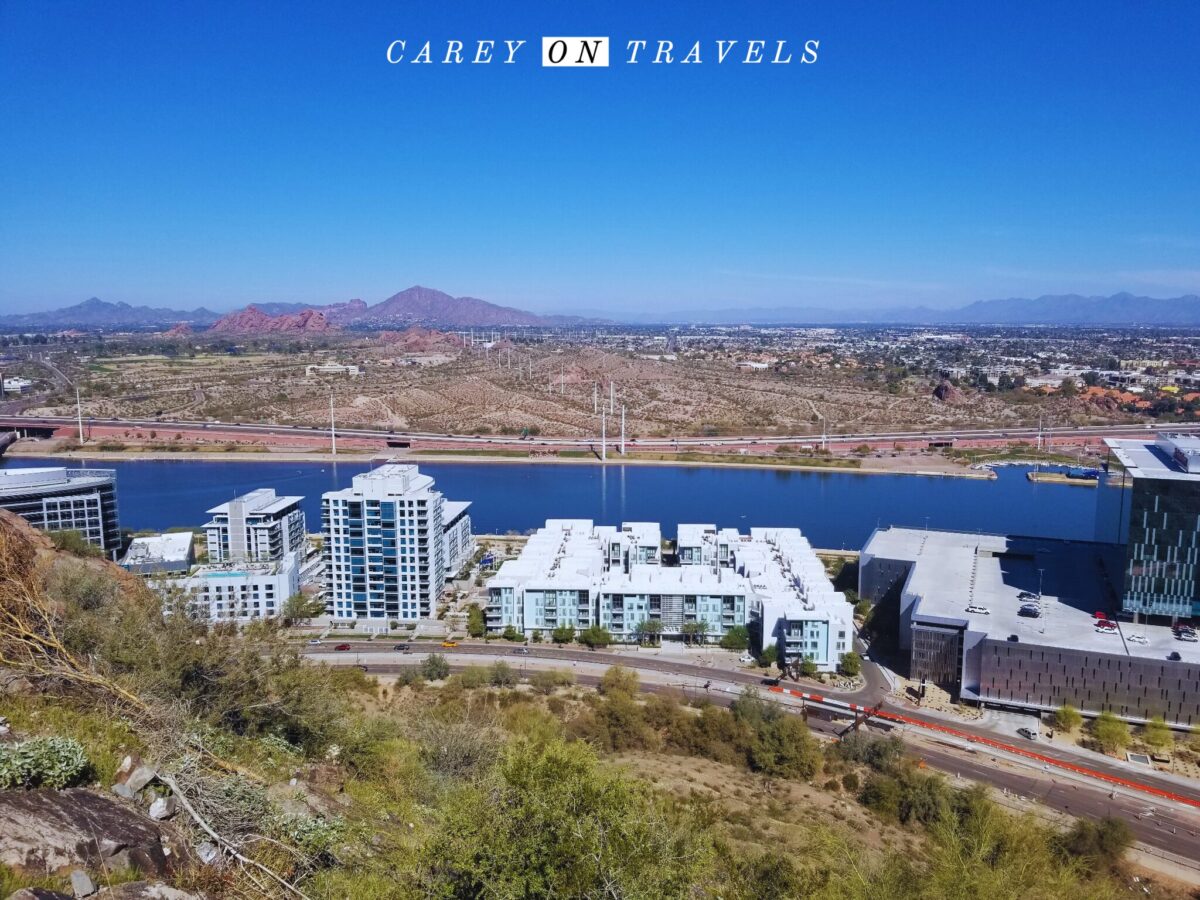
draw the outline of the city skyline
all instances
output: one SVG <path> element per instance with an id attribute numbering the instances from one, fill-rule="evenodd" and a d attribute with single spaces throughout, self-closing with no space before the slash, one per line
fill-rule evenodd
<path id="1" fill-rule="evenodd" d="M 873 5 L 868 14 L 818 7 L 706 8 L 704 17 L 627 6 L 562 9 L 541 2 L 516 10 L 365 7 L 350 17 L 312 4 L 281 12 L 68 4 L 49 22 L 31 5 L 9 4 L 0 13 L 0 97 L 11 135 L 1 148 L 0 303 L 8 313 L 52 309 L 96 296 L 132 304 L 228 310 L 256 302 L 331 303 L 359 297 L 375 302 L 414 282 L 542 313 L 665 311 L 751 307 L 954 307 L 980 300 L 1053 294 L 1176 296 L 1200 291 L 1200 181 L 1194 177 L 1200 129 L 1194 116 L 1200 72 L 1189 38 L 1200 32 L 1200 11 L 1181 2 L 1156 6 L 1152 16 L 1123 5 L 1059 2 L 1032 12 Z M 615 49 L 610 69 L 567 72 L 540 68 L 535 54 L 512 66 L 389 66 L 385 50 L 393 40 L 529 40 L 548 34 L 609 34 Z M 813 65 L 619 65 L 626 41 L 670 39 L 680 47 L 754 38 L 821 43 Z"/>

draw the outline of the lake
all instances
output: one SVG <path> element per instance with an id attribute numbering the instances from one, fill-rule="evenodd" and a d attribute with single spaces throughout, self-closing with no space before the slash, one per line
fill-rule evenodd
<path id="1" fill-rule="evenodd" d="M 712 523 L 720 527 L 798 526 L 816 548 L 859 549 L 876 526 L 898 525 L 1086 540 L 1095 539 L 1097 492 L 1106 488 L 1031 483 L 1022 467 L 1001 467 L 996 480 L 942 477 L 679 466 L 438 462 L 419 464 L 448 499 L 472 501 L 471 514 L 476 533 L 524 532 L 542 525 L 547 518 L 589 518 L 604 524 L 637 521 L 662 521 L 665 535 L 672 536 L 678 523 Z M 320 493 L 348 486 L 353 476 L 370 468 L 367 463 L 167 460 L 92 461 L 13 457 L 0 459 L 3 468 L 57 465 L 116 469 L 121 525 L 136 530 L 160 530 L 174 526 L 200 526 L 209 519 L 206 510 L 252 488 L 271 487 L 281 494 L 302 494 L 310 532 L 320 530 Z"/>

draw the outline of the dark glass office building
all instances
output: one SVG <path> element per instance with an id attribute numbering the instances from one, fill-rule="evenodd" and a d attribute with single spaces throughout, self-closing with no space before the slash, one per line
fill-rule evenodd
<path id="1" fill-rule="evenodd" d="M 1121 472 L 1113 470 L 1098 488 L 1103 492 L 1098 507 L 1100 516 L 1111 518 L 1116 513 L 1117 538 L 1126 543 L 1122 608 L 1133 614 L 1184 619 L 1200 616 L 1200 438 L 1190 435 L 1160 434 L 1155 441 L 1108 440 L 1111 453 L 1124 470 L 1123 487 L 1114 487 Z M 1100 523 L 1102 528 L 1112 528 L 1112 523 Z"/>

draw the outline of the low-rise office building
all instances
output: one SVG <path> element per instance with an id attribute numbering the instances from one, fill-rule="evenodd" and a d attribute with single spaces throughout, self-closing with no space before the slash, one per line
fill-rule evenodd
<path id="1" fill-rule="evenodd" d="M 280 559 L 289 552 L 306 550 L 306 527 L 301 496 L 278 496 L 272 488 L 262 488 L 247 493 L 207 511 L 213 518 L 205 525 L 209 561 L 213 563 L 240 562 L 265 562 Z"/>
<path id="2" fill-rule="evenodd" d="M 797 529 L 752 529 L 749 535 L 709 525 L 680 525 L 674 558 L 679 564 L 667 564 L 661 553 L 661 531 L 656 523 L 628 523 L 620 527 L 595 525 L 591 520 L 550 520 L 529 539 L 518 559 L 506 561 L 488 583 L 487 626 L 494 632 L 511 626 L 529 636 L 564 626 L 580 630 L 597 625 L 609 630 L 617 641 L 635 641 L 643 634 L 645 622 L 656 621 L 657 633 L 668 640 L 695 636 L 698 629 L 706 639 L 718 639 L 734 627 L 755 623 L 763 644 L 777 643 L 783 663 L 809 658 L 822 669 L 831 670 L 852 647 L 852 612 L 843 595 L 833 590 L 825 570 Z"/>
<path id="3" fill-rule="evenodd" d="M 1161 715 L 1169 722 L 1189 726 L 1200 722 L 1200 643 L 1186 639 L 1165 624 L 1136 623 L 1130 615 L 1120 615 L 1125 549 L 1116 544 L 899 528 L 876 529 L 860 555 L 859 593 L 876 603 L 897 604 L 900 649 L 907 653 L 910 677 L 941 684 L 968 702 L 1049 712 L 1067 703 L 1092 716 L 1106 710 L 1135 722 Z"/>
<path id="4" fill-rule="evenodd" d="M 35 527 L 48 532 L 74 531 L 89 543 L 97 547 L 108 557 L 115 560 L 121 549 L 122 542 L 118 517 L 115 471 L 110 469 L 71 469 L 62 467 L 0 469 L 0 507 L 19 515 Z"/>
<path id="5" fill-rule="evenodd" d="M 187 574 L 195 563 L 194 535 L 188 531 L 133 538 L 120 564 L 123 568 L 136 574 L 150 576 L 154 575 Z"/>

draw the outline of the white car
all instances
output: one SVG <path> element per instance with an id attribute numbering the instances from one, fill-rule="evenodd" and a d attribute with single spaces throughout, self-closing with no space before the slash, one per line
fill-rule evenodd
<path id="1" fill-rule="evenodd" d="M 308 645 L 320 645 L 323 643 L 321 639 L 317 638 L 313 638 L 308 641 Z"/>
<path id="2" fill-rule="evenodd" d="M 990 615 L 990 611 L 987 607 L 972 605 L 966 608 L 966 613 L 977 614 Z"/>
<path id="3" fill-rule="evenodd" d="M 1148 643 L 1148 638 L 1143 634 L 1137 633 L 1135 634 L 1131 634 L 1127 636 L 1127 640 L 1131 642 L 1142 644 Z"/>
<path id="4" fill-rule="evenodd" d="M 756 661 L 754 657 L 748 654 L 745 654 L 740 657 L 738 661 L 743 664 L 748 664 L 752 663 Z"/>

